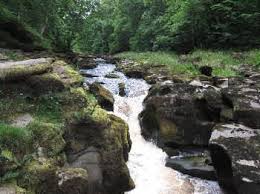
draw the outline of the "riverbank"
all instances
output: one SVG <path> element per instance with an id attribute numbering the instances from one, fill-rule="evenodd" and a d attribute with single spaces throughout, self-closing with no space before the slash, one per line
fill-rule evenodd
<path id="1" fill-rule="evenodd" d="M 100 107 L 95 97 L 83 84 L 83 78 L 76 67 L 96 67 L 94 56 L 83 56 L 77 55 L 73 56 L 41 52 L 35 52 L 29 53 L 16 50 L 3 50 L 0 55 L 0 113 L 0 186 L 0 193 L 53 193 L 57 194 L 77 192 L 83 194 L 90 193 L 111 193 L 120 194 L 133 188 L 134 184 L 130 177 L 126 163 L 131 145 L 128 128 L 125 122 L 119 118 L 110 114 Z"/>
<path id="2" fill-rule="evenodd" d="M 200 50 L 196 50 L 190 54 L 182 55 L 178 55 L 174 53 L 166 52 L 126 52 L 117 54 L 116 57 L 123 59 L 131 60 L 137 63 L 135 65 L 136 68 L 145 69 L 147 68 L 152 69 L 165 68 L 168 74 L 166 75 L 177 75 L 192 78 L 201 75 L 200 68 L 203 67 L 208 66 L 212 68 L 212 75 L 214 76 L 227 77 L 238 76 L 240 67 L 245 64 L 254 67 L 260 67 L 260 50 L 240 51 L 220 51 Z"/>

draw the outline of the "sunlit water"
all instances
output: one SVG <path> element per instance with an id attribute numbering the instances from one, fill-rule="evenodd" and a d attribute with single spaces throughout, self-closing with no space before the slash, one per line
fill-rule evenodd
<path id="1" fill-rule="evenodd" d="M 114 114 L 122 118 L 128 123 L 132 142 L 132 148 L 129 156 L 129 160 L 127 164 L 129 168 L 131 176 L 135 182 L 136 188 L 126 194 L 203 194 L 221 194 L 223 193 L 216 182 L 208 181 L 190 177 L 191 176 L 184 175 L 172 169 L 165 166 L 167 155 L 153 143 L 147 141 L 142 137 L 139 123 L 138 116 L 143 109 L 143 101 L 147 94 L 150 87 L 144 80 L 138 79 L 127 78 L 123 73 L 115 71 L 116 66 L 111 64 L 100 63 L 97 68 L 90 70 L 81 70 L 86 72 L 85 73 L 94 75 L 98 77 L 85 78 L 86 83 L 90 84 L 94 82 L 100 82 L 109 90 L 114 94 L 115 101 L 114 108 Z M 126 86 L 126 97 L 121 97 L 118 95 L 119 91 L 118 84 L 123 82 Z M 121 78 L 116 79 L 106 78 L 104 76 L 112 72 L 115 73 Z"/>

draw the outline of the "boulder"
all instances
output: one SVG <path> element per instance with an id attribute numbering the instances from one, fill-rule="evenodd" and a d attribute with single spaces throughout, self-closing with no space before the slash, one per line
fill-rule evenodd
<path id="1" fill-rule="evenodd" d="M 144 73 L 142 69 L 132 69 L 128 68 L 130 69 L 125 70 L 125 75 L 131 78 L 144 78 L 146 74 L 147 73 Z"/>
<path id="2" fill-rule="evenodd" d="M 44 158 L 38 158 L 40 159 L 29 161 L 27 162 L 23 169 L 23 174 L 24 176 L 19 179 L 18 184 L 24 188 L 28 189 L 34 193 L 62 194 L 70 193 L 83 194 L 93 194 L 88 192 L 88 174 L 86 170 L 81 168 L 77 168 L 63 167 L 57 165 L 55 161 L 50 159 Z"/>
<path id="3" fill-rule="evenodd" d="M 97 63 L 95 61 L 93 57 L 76 57 L 78 58 L 74 59 L 74 63 L 76 63 L 79 68 L 82 69 L 93 69 L 97 67 Z"/>
<path id="4" fill-rule="evenodd" d="M 260 193 L 260 143 L 260 129 L 255 129 L 249 128 L 243 125 L 237 124 L 220 124 L 214 127 L 213 132 L 210 139 L 210 146 L 212 161 L 217 173 L 217 175 L 220 185 L 236 193 L 245 194 Z"/>
<path id="5" fill-rule="evenodd" d="M 89 88 L 91 92 L 95 95 L 101 107 L 109 111 L 113 111 L 114 102 L 114 98 L 111 92 L 105 88 L 100 84 L 95 82 L 96 83 L 91 84 Z"/>
<path id="6" fill-rule="evenodd" d="M 110 73 L 105 76 L 106 78 L 117 79 L 121 77 L 115 73 Z"/>
<path id="7" fill-rule="evenodd" d="M 124 96 L 126 95 L 126 90 L 125 92 L 126 87 L 125 89 L 125 83 L 121 82 L 123 83 L 119 83 L 119 95 L 123 97 Z"/>
<path id="8" fill-rule="evenodd" d="M 219 120 L 219 114 L 222 104 L 221 95 L 219 91 L 212 88 L 203 88 L 203 86 L 195 86 L 184 83 L 179 83 L 165 82 L 154 86 L 153 86 L 144 102 L 145 108 L 143 112 L 141 113 L 140 118 L 142 130 L 142 134 L 147 138 L 152 138 L 156 140 L 161 147 L 167 146 L 196 145 L 203 146 L 208 145 L 208 141 L 210 137 L 214 122 Z"/>
<path id="9" fill-rule="evenodd" d="M 70 127 L 66 130 L 64 137 L 67 143 L 65 151 L 70 165 L 76 167 L 84 168 L 89 170 L 89 183 L 94 183 L 89 188 L 96 190 L 101 189 L 106 194 L 112 193 L 115 194 L 120 194 L 126 191 L 128 191 L 134 188 L 134 184 L 130 176 L 126 163 L 131 146 L 131 142 L 127 125 L 123 120 L 113 115 L 108 115 L 106 111 L 97 107 L 96 107 L 91 116 L 86 115 L 79 120 L 73 122 Z M 102 185 L 100 186 L 101 181 Z"/>
<path id="10" fill-rule="evenodd" d="M 222 89 L 222 95 L 225 102 L 233 111 L 232 116 L 232 120 L 238 123 L 240 123 L 253 128 L 260 128 L 260 109 L 259 88 L 260 78 L 252 76 L 251 77 L 244 79 L 239 78 L 235 78 L 229 79 L 229 87 L 227 88 Z"/>

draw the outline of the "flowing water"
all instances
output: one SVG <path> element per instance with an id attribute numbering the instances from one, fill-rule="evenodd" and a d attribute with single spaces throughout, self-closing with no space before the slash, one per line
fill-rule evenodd
<path id="1" fill-rule="evenodd" d="M 185 175 L 165 166 L 167 155 L 153 143 L 147 141 L 142 137 L 138 117 L 143 108 L 142 103 L 147 94 L 150 87 L 144 80 L 138 79 L 127 78 L 123 73 L 115 71 L 116 66 L 112 64 L 107 64 L 100 60 L 97 68 L 89 70 L 80 70 L 84 73 L 93 75 L 94 77 L 85 78 L 85 82 L 88 84 L 95 82 L 100 82 L 109 90 L 113 93 L 115 99 L 114 110 L 114 114 L 122 118 L 128 123 L 132 142 L 132 148 L 129 156 L 129 160 L 127 164 L 129 168 L 131 176 L 136 184 L 136 188 L 126 194 L 204 194 L 221 194 L 223 193 L 216 182 L 198 179 Z M 118 83 L 125 83 L 126 89 L 126 97 L 119 97 L 119 90 Z M 106 78 L 105 76 L 112 72 L 119 76 L 117 78 Z"/>

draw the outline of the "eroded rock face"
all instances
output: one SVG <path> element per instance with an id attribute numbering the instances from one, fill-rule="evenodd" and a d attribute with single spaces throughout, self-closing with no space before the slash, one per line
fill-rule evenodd
<path id="1" fill-rule="evenodd" d="M 211 134 L 211 131 L 214 125 L 214 121 L 219 119 L 219 110 L 221 107 L 221 100 L 220 93 L 213 88 L 204 89 L 203 87 L 195 86 L 184 83 L 179 83 L 175 84 L 171 82 L 164 82 L 164 83 L 154 86 L 150 91 L 148 96 L 145 101 L 145 110 L 141 113 L 140 117 L 143 135 L 147 138 L 157 138 L 159 144 L 163 147 L 166 145 L 207 145 Z"/>
<path id="2" fill-rule="evenodd" d="M 101 155 L 99 151 L 99 150 L 94 147 L 90 147 L 85 150 L 84 151 L 77 154 L 73 155 L 70 156 L 69 161 L 70 162 L 69 166 L 76 168 L 82 168 L 87 170 L 88 174 L 88 193 L 98 193 L 102 192 L 102 188 L 103 178 L 101 166 Z"/>
<path id="3" fill-rule="evenodd" d="M 210 140 L 210 146 L 213 163 L 217 173 L 218 179 L 221 185 L 231 190 L 240 194 L 245 194 L 260 193 L 260 129 L 255 129 L 249 128 L 245 126 L 237 124 L 220 124 L 215 126 Z"/>
<path id="4" fill-rule="evenodd" d="M 88 170 L 89 176 L 89 187 L 101 193 L 108 194 L 112 193 L 115 194 L 120 194 L 126 191 L 128 191 L 134 188 L 134 184 L 130 176 L 126 163 L 131 146 L 131 142 L 127 125 L 120 119 L 113 115 L 108 115 L 101 108 L 98 116 L 98 120 L 91 118 L 86 118 L 72 125 L 65 134 L 65 139 L 67 143 L 66 149 L 66 153 L 68 157 L 69 165 L 86 169 Z"/>

